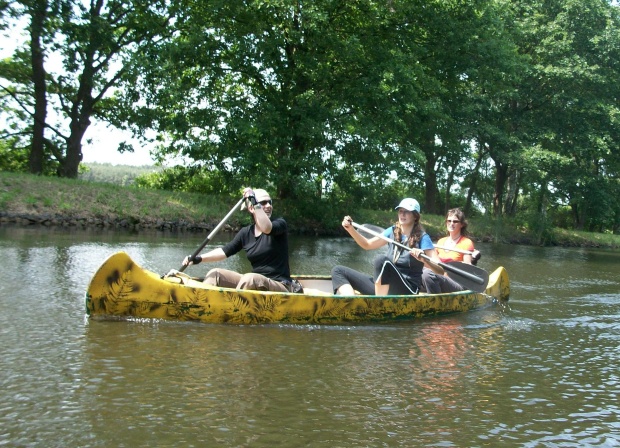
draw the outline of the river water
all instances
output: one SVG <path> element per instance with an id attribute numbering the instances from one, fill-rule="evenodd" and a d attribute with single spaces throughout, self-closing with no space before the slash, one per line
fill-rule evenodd
<path id="1" fill-rule="evenodd" d="M 407 323 L 351 326 L 300 326 L 284 325 L 234 326 L 152 321 L 112 322 L 89 321 L 84 314 L 84 294 L 91 276 L 109 254 L 123 249 L 139 264 L 161 274 L 168 271 L 200 245 L 206 235 L 64 230 L 0 227 L 0 447 L 304 447 L 523 446 L 527 447 L 620 446 L 620 251 L 614 250 L 547 248 L 484 244 L 476 246 L 484 253 L 479 265 L 489 271 L 502 264 L 510 274 L 512 291 L 509 306 Z M 291 243 L 293 273 L 328 274 L 333 264 L 344 264 L 369 271 L 376 252 L 364 252 L 349 238 L 294 237 Z M 243 254 L 219 264 L 230 269 L 248 270 Z M 202 264 L 185 271 L 196 276 L 208 269 Z M 224 234 L 209 245 L 215 247 L 231 237 Z"/>

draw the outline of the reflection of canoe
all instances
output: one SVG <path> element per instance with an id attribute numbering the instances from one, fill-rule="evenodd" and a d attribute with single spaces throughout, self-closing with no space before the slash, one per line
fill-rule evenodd
<path id="1" fill-rule="evenodd" d="M 360 322 L 382 322 L 406 320 L 427 316 L 467 311 L 488 306 L 498 301 L 507 301 L 509 294 L 509 280 L 506 270 L 500 267 L 490 275 L 488 288 L 484 294 L 468 291 L 446 294 L 423 294 L 408 296 L 335 296 L 331 294 L 331 279 L 326 276 L 296 276 L 304 286 L 305 294 L 240 290 L 208 286 L 182 273 L 161 279 L 159 275 L 141 268 L 125 252 L 119 252 L 109 257 L 92 277 L 86 296 L 87 314 L 92 318 L 148 318 L 217 323 L 250 324 L 278 322 L 300 324 L 334 324 Z"/>

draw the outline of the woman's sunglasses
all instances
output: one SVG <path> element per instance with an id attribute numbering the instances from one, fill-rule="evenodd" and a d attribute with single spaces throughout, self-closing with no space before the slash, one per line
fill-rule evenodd
<path id="1" fill-rule="evenodd" d="M 263 206 L 265 206 L 269 204 L 270 205 L 272 205 L 272 200 L 266 200 L 258 202 Z"/>
<path id="2" fill-rule="evenodd" d="M 446 223 L 459 223 L 460 221 L 461 220 L 456 220 L 446 219 Z"/>

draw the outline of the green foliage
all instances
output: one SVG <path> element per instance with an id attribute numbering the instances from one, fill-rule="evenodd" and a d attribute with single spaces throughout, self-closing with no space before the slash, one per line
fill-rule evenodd
<path id="1" fill-rule="evenodd" d="M 16 139 L 11 139 L 8 141 L 0 140 L 0 171 L 21 172 L 26 172 L 28 165 L 28 148 L 17 148 L 13 146 L 17 143 Z"/>
<path id="2" fill-rule="evenodd" d="M 31 150 L 29 157 L 29 169 L 36 174 L 48 174 L 50 162 L 58 176 L 77 178 L 81 157 L 82 139 L 93 118 L 111 122 L 117 111 L 118 97 L 112 93 L 121 79 L 129 84 L 134 83 L 139 71 L 133 64 L 135 54 L 144 52 L 146 48 L 173 32 L 168 22 L 174 14 L 176 3 L 131 1 L 125 2 L 94 2 L 88 7 L 80 1 L 68 0 L 62 3 L 46 2 L 14 2 L 8 23 L 18 35 L 24 25 L 25 45 L 18 47 L 10 58 L 0 61 L 0 76 L 3 92 L 0 102 L 0 112 L 20 136 L 29 135 Z M 44 133 L 36 132 L 42 125 L 45 129 Z M 121 127 L 126 128 L 129 124 L 123 123 Z"/>
<path id="3" fill-rule="evenodd" d="M 133 186 L 125 187 L 112 184 L 11 173 L 0 171 L 0 210 L 7 215 L 27 213 L 31 214 L 54 215 L 76 218 L 113 220 L 122 219 L 135 224 L 143 220 L 154 223 L 159 221 L 172 222 L 177 221 L 216 224 L 230 211 L 230 207 L 238 201 L 236 197 L 142 189 Z M 344 215 L 349 214 L 359 223 L 370 223 L 381 226 L 388 226 L 395 221 L 395 210 L 366 209 L 359 204 L 342 209 L 340 204 L 327 199 L 319 201 L 312 196 L 305 200 L 278 200 L 274 202 L 276 215 L 285 217 L 293 232 L 342 235 L 341 222 Z M 475 239 L 500 242 L 529 243 L 534 241 L 529 229 L 521 222 L 503 217 L 495 219 L 486 216 L 470 220 L 469 229 Z M 620 248 L 620 236 L 582 232 L 567 232 L 554 228 L 549 230 L 547 244 L 578 245 L 601 245 Z M 435 239 L 446 234 L 444 216 L 422 213 L 422 222 L 427 232 Z M 249 221 L 248 214 L 236 213 L 229 221 L 231 225 L 246 225 Z"/>
<path id="4" fill-rule="evenodd" d="M 553 226 L 559 228 L 566 228 L 564 229 L 572 228 L 574 223 L 574 217 L 571 208 L 567 206 L 561 206 L 551 210 L 550 209 L 549 218 L 551 221 Z"/>
<path id="5" fill-rule="evenodd" d="M 185 167 L 181 166 L 170 167 L 159 171 L 146 174 L 139 176 L 136 180 L 136 185 L 143 188 L 151 188 L 175 191 L 180 191 L 211 194 L 223 194 L 228 190 L 228 186 L 220 172 L 208 171 L 196 166 Z"/>
<path id="6" fill-rule="evenodd" d="M 583 190 L 584 194 L 583 214 L 585 215 L 583 220 L 584 224 L 583 228 L 591 232 L 603 232 L 606 230 L 618 229 L 620 222 L 620 184 L 617 179 L 610 179 L 599 176 L 586 183 Z"/>
<path id="7" fill-rule="evenodd" d="M 94 182 L 110 183 L 123 186 L 133 185 L 134 183 L 138 184 L 138 179 L 143 176 L 147 176 L 153 174 L 157 174 L 162 168 L 151 166 L 140 166 L 114 165 L 107 163 L 91 163 L 80 165 L 80 171 L 78 178 L 85 181 Z"/>
<path id="8" fill-rule="evenodd" d="M 218 170 L 225 177 L 248 183 L 276 184 L 280 198 L 296 198 L 304 194 L 299 188 L 299 178 L 332 184 L 341 170 L 351 169 L 369 178 L 387 177 L 399 162 L 395 140 L 387 131 L 395 128 L 393 120 L 400 111 L 387 105 L 394 104 L 393 92 L 406 84 L 426 89 L 424 70 L 411 70 L 419 55 L 396 52 L 406 32 L 410 38 L 423 34 L 423 17 L 410 30 L 397 28 L 408 12 L 369 2 L 335 5 L 327 1 L 312 2 L 292 8 L 288 3 L 230 1 L 225 9 L 205 4 L 192 5 L 187 33 L 142 61 L 147 71 L 141 91 L 147 93 L 151 108 L 137 107 L 134 116 L 151 117 L 151 125 L 165 131 L 170 144 L 160 147 L 162 157 L 180 154 Z M 157 114 L 157 109 L 177 111 L 172 114 Z M 270 30 L 257 36 L 256 29 Z M 392 66 L 397 55 L 399 67 Z"/>
<path id="9" fill-rule="evenodd" d="M 597 0 L 504 0 L 376 2 L 230 0 L 209 2 L 95 4 L 89 9 L 71 1 L 58 10 L 53 3 L 44 14 L 22 1 L 11 5 L 15 25 L 28 24 L 31 42 L 40 44 L 44 61 L 59 60 L 63 69 L 42 71 L 27 47 L 17 49 L 12 57 L 0 62 L 0 113 L 7 123 L 0 149 L 0 170 L 26 170 L 34 141 L 35 88 L 45 88 L 48 112 L 41 161 L 44 173 L 77 173 L 81 140 L 92 117 L 142 136 L 154 133 L 159 161 L 184 160 L 182 165 L 159 171 L 108 175 L 106 182 L 204 194 L 235 195 L 243 185 L 267 186 L 289 211 L 314 224 L 323 212 L 338 215 L 361 209 L 390 210 L 402 197 L 413 196 L 421 202 L 424 212 L 438 213 L 459 204 L 473 216 L 480 210 L 499 219 L 511 217 L 546 241 L 553 237 L 547 230 L 556 221 L 582 229 L 619 230 L 620 127 L 620 65 L 620 10 L 616 4 Z M 80 176 L 101 181 L 86 169 Z"/>

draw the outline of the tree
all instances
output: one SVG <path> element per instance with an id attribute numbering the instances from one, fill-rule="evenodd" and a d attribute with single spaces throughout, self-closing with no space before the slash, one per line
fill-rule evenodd
<path id="1" fill-rule="evenodd" d="M 620 95 L 620 18 L 618 8 L 603 0 L 526 2 L 521 6 L 523 39 L 520 46 L 532 59 L 525 81 L 520 90 L 530 106 L 529 147 L 524 148 L 522 162 L 525 180 L 531 185 L 538 185 L 539 189 L 531 198 L 538 213 L 544 213 L 549 204 L 555 206 L 565 201 L 572 208 L 575 228 L 583 228 L 588 220 L 590 229 L 597 227 L 592 223 L 611 223 L 618 207 L 618 201 L 603 199 L 612 197 L 617 188 L 610 179 L 618 178 L 617 161 L 620 126 L 616 118 L 619 112 L 618 99 Z"/>
<path id="2" fill-rule="evenodd" d="M 216 170 L 237 185 L 252 184 L 275 185 L 278 197 L 293 197 L 321 193 L 323 182 L 330 182 L 350 154 L 368 154 L 373 133 L 358 132 L 359 112 L 367 106 L 373 107 L 372 100 L 380 83 L 380 67 L 373 67 L 371 61 L 387 57 L 382 46 L 387 8 L 373 2 L 332 2 L 246 1 L 232 0 L 204 3 L 186 2 L 185 7 L 188 19 L 179 30 L 174 42 L 148 54 L 142 61 L 145 68 L 139 87 L 128 96 L 127 117 L 136 123 L 137 133 L 151 127 L 159 132 L 166 143 L 160 149 L 161 158 L 181 155 L 209 170 Z M 385 158 L 374 151 L 371 158 L 381 164 Z M 378 48 L 370 45 L 371 41 L 379 44 Z"/>
<path id="3" fill-rule="evenodd" d="M 47 97 L 46 74 L 44 62 L 43 38 L 45 34 L 45 26 L 47 19 L 47 11 L 48 7 L 47 0 L 35 0 L 30 4 L 25 5 L 31 19 L 30 28 L 30 49 L 34 108 L 32 124 L 32 140 L 31 149 L 29 155 L 29 168 L 31 173 L 38 174 L 43 174 L 44 146 L 44 136 L 47 113 Z"/>
<path id="4" fill-rule="evenodd" d="M 403 17 L 415 17 L 418 36 L 413 34 L 405 35 L 406 44 L 403 53 L 409 56 L 409 67 L 421 67 L 426 80 L 414 97 L 406 86 L 410 84 L 421 84 L 419 79 L 400 79 L 395 90 L 401 94 L 392 107 L 399 111 L 393 114 L 407 122 L 406 144 L 401 148 L 400 157 L 418 162 L 417 167 L 409 163 L 398 175 L 422 178 L 425 212 L 440 213 L 450 208 L 451 191 L 459 179 L 475 177 L 479 164 L 473 163 L 472 142 L 485 124 L 478 108 L 480 92 L 499 89 L 513 76 L 516 54 L 515 48 L 504 28 L 496 2 L 482 0 L 472 2 L 426 2 L 422 4 L 410 3 Z M 417 100 L 411 107 L 411 96 Z M 470 182 L 469 186 L 475 186 L 477 182 Z"/>
<path id="5" fill-rule="evenodd" d="M 174 4 L 164 0 L 153 2 L 149 1 L 97 0 L 88 4 L 75 0 L 37 0 L 14 2 L 11 12 L 15 24 L 24 19 L 29 20 L 28 35 L 29 59 L 20 47 L 16 50 L 12 59 L 0 63 L 0 77 L 3 91 L 10 95 L 13 102 L 12 108 L 30 117 L 30 124 L 22 120 L 13 121 L 14 125 L 31 136 L 31 150 L 29 156 L 30 172 L 42 174 L 48 155 L 57 165 L 58 176 L 76 177 L 82 156 L 82 140 L 93 118 L 108 120 L 118 106 L 113 90 L 122 79 L 128 82 L 135 78 L 137 71 L 133 63 L 135 57 L 159 39 L 167 37 L 172 29 L 167 27 L 174 15 Z"/>

